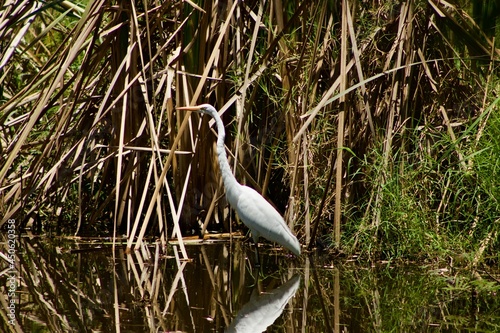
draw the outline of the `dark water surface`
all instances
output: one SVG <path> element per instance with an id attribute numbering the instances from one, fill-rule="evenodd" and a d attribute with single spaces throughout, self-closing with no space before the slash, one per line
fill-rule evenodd
<path id="1" fill-rule="evenodd" d="M 254 332 L 296 332 L 454 332 L 458 331 L 487 332 L 500 331 L 500 302 L 498 276 L 485 270 L 473 279 L 448 267 L 394 266 L 387 264 L 370 265 L 344 260 L 332 260 L 320 255 L 295 257 L 266 245 L 260 248 L 262 267 L 255 269 L 253 246 L 241 241 L 221 241 L 185 244 L 185 252 L 189 259 L 184 259 L 179 245 L 162 246 L 155 243 L 126 255 L 124 245 L 116 246 L 114 260 L 111 243 L 107 240 L 94 241 L 78 239 L 33 237 L 19 237 L 15 247 L 14 272 L 9 264 L 7 236 L 2 235 L 0 266 L 1 332 Z M 9 324 L 9 307 L 13 308 L 18 325 Z"/>

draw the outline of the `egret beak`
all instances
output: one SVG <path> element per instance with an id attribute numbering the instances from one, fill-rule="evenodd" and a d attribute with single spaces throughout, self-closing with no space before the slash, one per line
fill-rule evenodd
<path id="1" fill-rule="evenodd" d="M 177 110 L 190 111 L 198 111 L 203 107 L 201 106 L 186 106 L 184 107 L 176 107 Z"/>

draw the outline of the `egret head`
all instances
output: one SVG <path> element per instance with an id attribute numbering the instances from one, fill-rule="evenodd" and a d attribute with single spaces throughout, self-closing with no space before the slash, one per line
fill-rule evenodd
<path id="1" fill-rule="evenodd" d="M 211 105 L 209 104 L 203 104 L 195 106 L 178 107 L 176 108 L 177 110 L 192 111 L 196 112 L 201 113 L 212 115 L 215 113 L 217 113 L 216 109 Z"/>

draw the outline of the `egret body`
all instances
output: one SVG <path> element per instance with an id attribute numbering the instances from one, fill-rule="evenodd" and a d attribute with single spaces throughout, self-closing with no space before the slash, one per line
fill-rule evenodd
<path id="1" fill-rule="evenodd" d="M 250 230 L 256 246 L 260 236 L 271 241 L 279 244 L 286 248 L 296 255 L 300 255 L 301 250 L 299 242 L 288 227 L 284 220 L 274 207 L 252 188 L 239 184 L 235 178 L 230 168 L 227 158 L 224 145 L 225 131 L 223 123 L 216 109 L 212 106 L 208 104 L 204 104 L 197 106 L 179 107 L 176 109 L 194 111 L 210 115 L 216 121 L 218 135 L 217 146 L 217 154 L 219 166 L 225 188 L 227 200 L 243 222 Z"/>

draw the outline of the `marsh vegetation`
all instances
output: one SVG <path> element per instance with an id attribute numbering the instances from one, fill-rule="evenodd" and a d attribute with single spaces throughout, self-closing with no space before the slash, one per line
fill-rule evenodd
<path id="1" fill-rule="evenodd" d="M 498 110 L 498 27 L 487 22 L 498 21 L 496 1 L 271 1 L 162 1 L 116 2 L 100 1 L 16 1 L 3 4 L 0 20 L 0 143 L 1 155 L 0 178 L 1 224 L 12 218 L 37 232 L 82 235 L 126 235 L 128 248 L 139 249 L 144 237 L 157 237 L 165 247 L 169 238 L 178 239 L 183 258 L 188 256 L 180 236 L 245 230 L 227 209 L 214 152 L 215 133 L 195 116 L 176 112 L 175 107 L 209 102 L 219 108 L 228 131 L 226 143 L 237 179 L 261 192 L 282 212 L 304 246 L 326 248 L 335 253 L 355 254 L 364 259 L 447 260 L 460 256 L 467 267 L 498 263 L 500 218 L 500 114 Z"/>
<path id="2" fill-rule="evenodd" d="M 185 244 L 190 261 L 182 260 L 177 244 L 172 245 L 174 250 L 163 253 L 161 243 L 142 245 L 140 251 L 125 253 L 126 239 L 120 239 L 114 251 L 111 240 L 23 237 L 19 245 L 23 250 L 16 264 L 23 282 L 19 289 L 18 326 L 10 326 L 2 320 L 0 326 L 3 332 L 228 332 L 239 324 L 239 332 L 261 332 L 260 328 L 270 325 L 267 332 L 303 331 L 312 333 L 345 331 L 358 332 L 416 331 L 420 332 L 497 331 L 500 327 L 500 300 L 498 296 L 499 287 L 480 269 L 485 279 L 474 278 L 458 267 L 421 265 L 392 265 L 386 262 L 373 265 L 353 261 L 333 262 L 329 256 L 317 255 L 292 259 L 284 257 L 283 251 L 267 249 L 262 250 L 262 267 L 258 270 L 247 262 L 253 255 L 253 250 L 244 242 L 217 241 Z M 242 317 L 249 317 L 252 322 L 242 323 Z M 279 306 L 271 303 L 280 296 Z M 258 317 L 250 317 L 255 308 Z M 5 298 L 2 292 L 0 299 L 4 305 Z"/>

